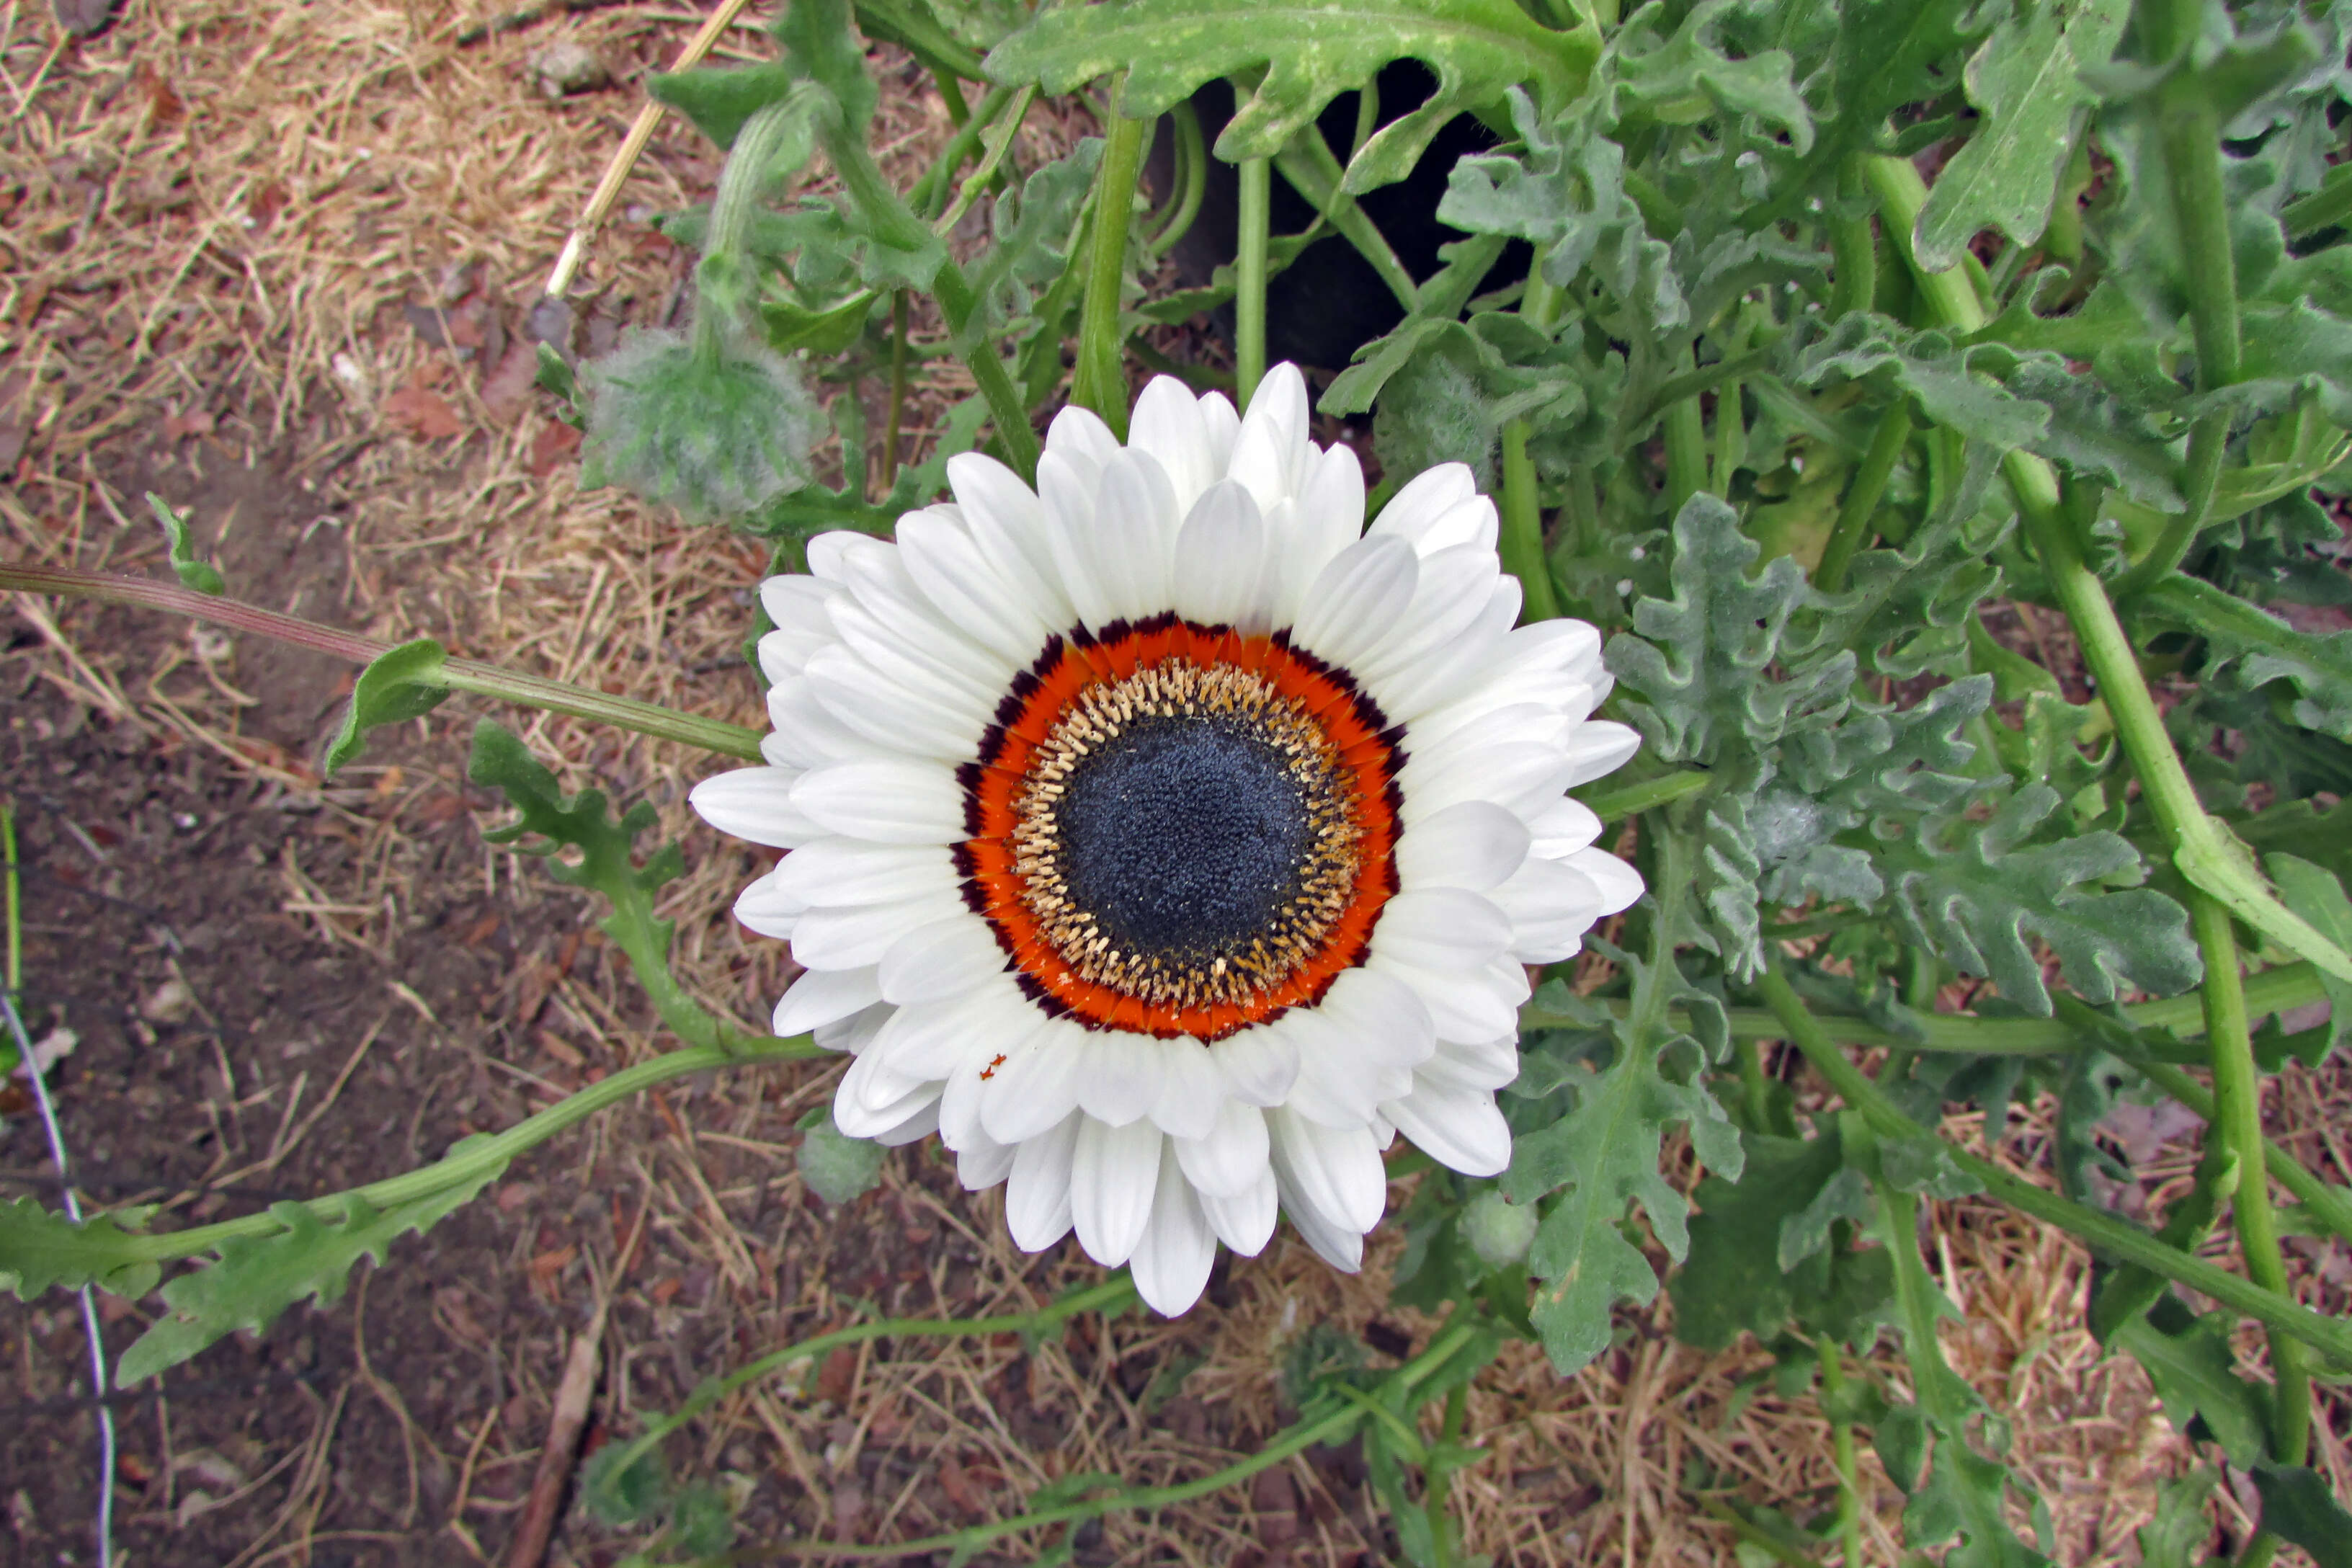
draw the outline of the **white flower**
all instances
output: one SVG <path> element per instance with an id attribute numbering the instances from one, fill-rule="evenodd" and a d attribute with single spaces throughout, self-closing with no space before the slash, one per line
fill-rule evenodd
<path id="1" fill-rule="evenodd" d="M 1246 415 L 1163 377 L 1142 392 L 1124 448 L 1093 414 L 1067 408 L 1053 422 L 1034 491 L 984 456 L 950 460 L 954 500 L 902 517 L 895 543 L 848 532 L 812 540 L 809 574 L 767 580 L 768 764 L 706 780 L 692 803 L 719 829 L 793 853 L 743 892 L 735 912 L 806 967 L 777 1007 L 773 1026 L 854 1054 L 833 1110 L 842 1131 L 904 1144 L 937 1129 L 972 1191 L 1005 1182 L 1012 1237 L 1034 1252 L 1071 1232 L 1099 1264 L 1129 1264 L 1143 1300 L 1171 1315 L 1198 1300 L 1220 1242 L 1245 1256 L 1264 1248 L 1280 1209 L 1321 1257 L 1351 1271 L 1385 1205 L 1384 1150 L 1399 1131 L 1453 1170 L 1492 1176 L 1509 1162 L 1510 1136 L 1493 1093 L 1517 1073 L 1516 1010 L 1529 992 L 1524 966 L 1572 956 L 1591 924 L 1640 895 L 1637 874 L 1593 843 L 1601 823 L 1564 791 L 1618 767 L 1637 747 L 1632 730 L 1586 717 L 1610 688 L 1592 627 L 1560 619 L 1515 629 L 1521 589 L 1498 565 L 1496 510 L 1459 463 L 1412 479 L 1365 531 L 1363 479 L 1352 451 L 1311 444 L 1304 380 L 1287 364 L 1269 373 Z"/>

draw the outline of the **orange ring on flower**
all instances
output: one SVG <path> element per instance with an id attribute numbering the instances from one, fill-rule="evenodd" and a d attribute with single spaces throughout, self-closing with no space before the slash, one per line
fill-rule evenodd
<path id="1" fill-rule="evenodd" d="M 1284 634 L 1255 637 L 1169 616 L 1053 638 L 1030 669 L 1016 677 L 973 761 L 961 767 L 968 836 L 954 850 L 966 903 L 989 922 L 1025 992 L 1044 1008 L 1090 1027 L 1214 1040 L 1318 1001 L 1339 973 L 1363 961 L 1380 910 L 1398 888 L 1392 856 L 1399 835 L 1401 736 L 1345 672 L 1289 646 Z M 1066 781 L 1104 733 L 1105 713 L 1131 713 L 1139 698 L 1170 691 L 1207 694 L 1280 743 L 1312 792 L 1323 827 L 1298 868 L 1297 893 L 1259 942 L 1187 969 L 1187 961 L 1109 947 L 1096 913 L 1073 907 L 1054 855 L 1054 818 Z"/>

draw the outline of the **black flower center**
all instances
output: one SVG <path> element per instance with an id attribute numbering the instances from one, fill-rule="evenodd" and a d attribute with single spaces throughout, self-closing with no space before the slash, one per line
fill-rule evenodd
<path id="1" fill-rule="evenodd" d="M 1188 715 L 1133 722 L 1076 765 L 1055 814 L 1070 897 L 1094 913 L 1117 946 L 1144 952 L 1196 954 L 1242 945 L 1276 924 L 1278 912 L 1296 894 L 1299 870 L 1314 836 L 1309 809 L 1291 760 L 1247 722 L 1223 716 Z"/>

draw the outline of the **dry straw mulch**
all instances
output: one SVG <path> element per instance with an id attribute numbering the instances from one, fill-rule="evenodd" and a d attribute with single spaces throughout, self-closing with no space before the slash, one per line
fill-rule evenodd
<path id="1" fill-rule="evenodd" d="M 526 323 L 541 281 L 638 102 L 636 79 L 667 63 L 700 16 L 656 4 L 562 16 L 465 46 L 490 3 L 142 4 L 94 40 L 68 39 L 31 0 L 9 0 L 1 50 L 0 455 L 15 471 L 0 500 L 10 555 L 153 570 L 159 552 L 136 494 L 246 498 L 195 518 L 205 538 L 273 526 L 340 536 L 345 565 L 331 595 L 262 580 L 307 614 L 756 724 L 760 708 L 738 654 L 762 550 L 573 485 L 570 437 L 529 386 Z M 1306 1326 L 1422 1341 L 1430 1326 L 1384 1305 L 1391 1233 L 1358 1279 L 1337 1277 L 1286 1238 L 1219 1285 L 1215 1303 L 1172 1325 L 1132 1317 L 1034 1348 L 992 1342 L 875 1346 L 729 1400 L 676 1451 L 740 1498 L 751 1530 L 889 1540 L 997 1513 L 1046 1479 L 1092 1469 L 1162 1481 L 1201 1474 L 1281 1427 L 1276 1366 Z M 969 1200 L 920 1152 L 894 1156 L 883 1188 L 846 1218 L 821 1214 L 793 1174 L 792 1122 L 830 1082 L 816 1066 L 667 1099 L 547 1147 L 534 1163 L 543 1190 L 612 1188 L 612 1244 L 573 1258 L 518 1249 L 509 1279 L 467 1282 L 478 1296 L 534 1291 L 574 1323 L 610 1291 L 599 1423 L 624 1431 L 709 1373 L 877 1306 L 906 1312 L 1017 1310 L 1094 1273 L 1080 1260 L 1041 1265 L 1009 1247 L 994 1196 Z M 1754 1348 L 1706 1356 L 1675 1343 L 1664 1303 L 1622 1314 L 1619 1346 L 1564 1381 L 1528 1346 L 1510 1349 L 1470 1399 L 1470 1427 L 1491 1457 L 1453 1482 L 1473 1549 L 1524 1563 L 1732 1562 L 1731 1536 L 1696 1500 L 1717 1488 L 1802 1512 L 1833 1495 L 1827 1426 L 1812 1400 L 1776 1395 Z M 2067 1563 L 2129 1562 L 2158 1484 L 2194 1463 L 2131 1363 L 2104 1359 L 2079 1326 L 2088 1259 L 2072 1242 L 1977 1202 L 1933 1215 L 1937 1272 L 1966 1319 L 1944 1329 L 1950 1357 L 2015 1430 L 2008 1458 L 2043 1487 Z M 168 735 L 352 816 L 373 847 L 362 886 L 289 885 L 288 908 L 329 934 L 396 953 L 418 864 L 396 823 L 414 790 L 456 784 L 460 725 L 436 721 L 404 784 L 325 790 L 303 745 L 270 736 L 248 652 L 160 632 L 161 664 L 79 646 L 89 617 L 25 602 L 10 613 L 39 644 L 40 673 L 115 722 Z M 782 948 L 739 933 L 723 911 L 762 859 L 694 826 L 680 803 L 709 759 L 546 717 L 505 715 L 568 782 L 654 801 L 692 868 L 667 892 L 686 984 L 712 1007 L 755 1021 L 787 977 Z M 1088 1554 L 1120 1563 L 1343 1562 L 1381 1546 L 1359 1467 L 1345 1454 L 1300 1458 L 1246 1492 L 1105 1525 Z M 708 195 L 718 164 L 689 132 L 666 123 L 641 161 L 572 294 L 580 348 L 680 314 L 686 263 L 646 219 Z M 518 982 L 518 1005 L 561 1026 L 499 1037 L 514 1073 L 558 1088 L 662 1048 L 628 989 L 583 983 L 570 962 Z M 426 1558 L 494 1557 L 510 1513 L 468 1511 L 469 1487 L 530 1463 L 537 1426 L 462 1415 L 407 1428 L 408 1457 L 461 1468 L 457 1503 L 415 1527 Z M 886 163 L 908 175 L 947 132 L 946 112 L 919 70 L 880 50 Z M 2341 1064 L 2326 1077 L 2289 1073 L 2277 1121 L 2309 1158 L 2333 1157 L 2352 1087 Z M 561 39 L 593 50 L 617 85 L 551 103 L 532 84 L 532 58 Z M 254 1560 L 302 1561 L 338 1527 L 337 1501 L 315 1481 L 308 1511 Z M 478 874 L 516 909 L 555 899 L 532 863 L 486 851 Z M 558 1336 L 502 1348 L 520 1396 L 544 1397 L 560 1364 Z M 1892 1562 L 1901 1499 L 1868 1455 L 1870 1552 Z M 1066 143 L 1083 114 L 1039 109 L 1014 153 L 1027 165 Z M 556 1561 L 607 1562 L 614 1547 L 575 1520 L 557 1540 Z M 2313 1256 L 2314 1304 L 2345 1307 L 2341 1254 Z M 2332 1394 L 2320 1458 L 2342 1486 L 2344 1408 Z M 720 42 L 718 58 L 761 53 L 754 13 Z M 2046 1147 L 2046 1124 L 2025 1116 L 2001 1146 L 2026 1154 Z M 916 401 L 910 443 L 950 387 L 939 371 Z M 465 1338 L 479 1311 L 459 1291 L 438 1329 Z M 1153 1380 L 1180 1356 L 1197 1363 L 1173 1398 Z M 1899 1393 L 1908 1374 L 1883 1351 L 1869 1370 Z M 2222 1522 L 2244 1530 L 2242 1494 L 2223 1490 Z M 860 1274 L 845 1237 L 896 1272 Z"/>

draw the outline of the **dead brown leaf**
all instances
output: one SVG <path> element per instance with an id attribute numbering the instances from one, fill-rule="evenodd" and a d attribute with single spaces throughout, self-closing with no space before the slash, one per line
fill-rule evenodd
<path id="1" fill-rule="evenodd" d="M 435 392 L 413 383 L 401 387 L 386 397 L 382 407 L 388 421 L 405 434 L 423 438 L 440 439 L 458 436 L 465 430 L 463 421 L 446 400 Z"/>

